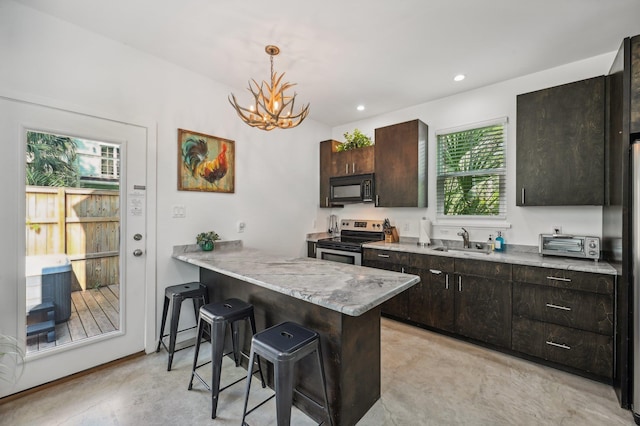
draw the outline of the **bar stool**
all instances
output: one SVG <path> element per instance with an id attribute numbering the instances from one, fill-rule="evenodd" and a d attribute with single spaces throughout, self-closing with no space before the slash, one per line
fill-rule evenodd
<path id="1" fill-rule="evenodd" d="M 207 302 L 207 287 L 197 281 L 188 283 L 170 286 L 165 289 L 165 295 L 159 341 L 156 351 L 157 353 L 162 346 L 169 352 L 167 371 L 171 371 L 173 357 L 175 352 L 176 338 L 177 334 L 197 327 L 195 326 L 179 330 L 177 330 L 182 302 L 187 299 L 192 299 L 194 307 L 196 324 L 198 320 L 198 309 Z M 170 301 L 172 305 L 171 321 L 169 334 L 164 334 L 165 327 Z M 169 348 L 162 340 L 169 335 Z M 179 349 L 180 350 L 184 349 L 187 347 Z"/>
<path id="2" fill-rule="evenodd" d="M 253 362 L 254 356 L 260 356 L 274 365 L 275 394 L 265 400 L 247 412 L 247 408 L 251 382 L 251 374 L 247 376 L 242 426 L 246 426 L 245 420 L 246 416 L 275 396 L 276 398 L 277 426 L 290 426 L 293 394 L 295 392 L 317 407 L 324 410 L 332 426 L 333 422 L 329 409 L 326 387 L 326 380 L 323 366 L 319 333 L 292 322 L 284 322 L 253 335 L 249 363 Z M 323 389 L 324 401 L 324 406 L 294 388 L 294 369 L 296 362 L 315 352 Z"/>
<path id="3" fill-rule="evenodd" d="M 212 404 L 212 419 L 216 419 L 219 392 L 243 380 L 243 377 L 220 389 L 221 370 L 223 357 L 232 353 L 237 368 L 240 364 L 241 353 L 239 338 L 239 320 L 249 320 L 251 326 L 252 336 L 256 331 L 253 305 L 238 299 L 232 298 L 222 302 L 206 304 L 200 308 L 197 337 L 192 371 L 188 389 L 192 389 L 194 375 L 211 392 Z M 210 328 L 211 342 L 211 361 L 197 365 L 200 344 L 204 331 L 204 323 L 208 323 Z M 209 386 L 196 370 L 209 363 L 212 365 L 212 375 L 211 386 Z M 228 323 L 231 327 L 232 333 L 232 352 L 224 353 L 225 334 Z M 262 387 L 266 387 L 259 359 L 257 359 L 258 369 L 262 383 Z M 248 366 L 248 376 L 253 375 L 253 357 Z"/>

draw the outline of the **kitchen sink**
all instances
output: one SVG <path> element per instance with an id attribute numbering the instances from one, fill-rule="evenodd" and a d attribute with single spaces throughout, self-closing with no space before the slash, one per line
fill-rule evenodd
<path id="1" fill-rule="evenodd" d="M 489 246 L 485 245 L 478 244 L 474 244 L 475 247 L 466 248 L 460 247 L 438 246 L 432 249 L 436 251 L 447 252 L 452 252 L 456 251 L 473 253 L 490 254 L 491 252 Z"/>

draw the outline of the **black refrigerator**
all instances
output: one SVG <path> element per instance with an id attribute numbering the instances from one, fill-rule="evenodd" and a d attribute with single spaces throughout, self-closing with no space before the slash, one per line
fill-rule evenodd
<path id="1" fill-rule="evenodd" d="M 605 204 L 603 208 L 603 258 L 617 269 L 615 332 L 614 386 L 621 406 L 632 410 L 636 424 L 640 424 L 640 35 L 623 40 L 607 78 L 607 118 L 606 145 Z"/>

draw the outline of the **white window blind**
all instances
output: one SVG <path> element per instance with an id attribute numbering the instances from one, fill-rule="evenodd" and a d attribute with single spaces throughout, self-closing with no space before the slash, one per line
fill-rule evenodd
<path id="1" fill-rule="evenodd" d="M 506 214 L 505 190 L 506 186 L 505 151 L 505 136 L 506 118 L 496 121 L 478 124 L 464 129 L 447 130 L 436 133 L 437 143 L 437 214 L 441 217 L 475 216 L 485 218 L 504 218 Z"/>

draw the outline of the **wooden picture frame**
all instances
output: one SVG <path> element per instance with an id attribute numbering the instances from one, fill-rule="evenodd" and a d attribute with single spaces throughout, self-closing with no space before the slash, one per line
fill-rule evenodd
<path id="1" fill-rule="evenodd" d="M 231 140 L 183 129 L 178 129 L 178 190 L 188 191 L 235 193 L 235 142 Z"/>

